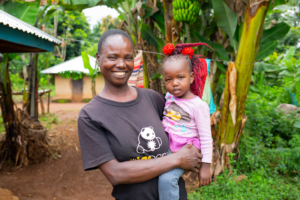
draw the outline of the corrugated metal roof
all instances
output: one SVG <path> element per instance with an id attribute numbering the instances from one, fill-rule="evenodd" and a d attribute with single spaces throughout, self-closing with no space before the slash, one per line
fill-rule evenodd
<path id="1" fill-rule="evenodd" d="M 1 23 L 15 29 L 21 30 L 21 31 L 29 33 L 38 37 L 49 41 L 59 45 L 60 44 L 63 42 L 50 35 L 35 27 L 30 25 L 15 17 L 1 10 L 0 11 L 0 23 Z"/>
<path id="2" fill-rule="evenodd" d="M 82 56 L 79 56 L 72 59 L 57 65 L 51 67 L 41 71 L 40 73 L 49 74 L 55 74 L 62 73 L 66 71 L 75 72 L 81 72 L 85 74 L 89 74 L 89 70 L 84 68 L 84 64 L 83 61 Z M 90 64 L 93 68 L 96 64 L 96 58 L 92 57 L 93 56 L 88 55 Z"/>

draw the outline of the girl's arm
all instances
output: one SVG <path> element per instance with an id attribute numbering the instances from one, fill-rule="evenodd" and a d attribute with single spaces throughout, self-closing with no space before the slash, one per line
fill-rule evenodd
<path id="1" fill-rule="evenodd" d="M 176 168 L 182 168 L 182 169 L 195 171 L 200 165 L 202 156 L 197 148 L 191 144 L 187 145 L 174 154 L 158 158 L 146 160 L 137 160 L 133 161 L 119 162 L 115 159 L 109 161 L 100 165 L 99 168 L 113 186 L 121 184 L 130 184 L 144 182 L 154 178 L 161 174 L 169 171 Z"/>
<path id="2" fill-rule="evenodd" d="M 203 156 L 201 167 L 199 173 L 199 187 L 210 184 L 212 180 L 211 177 L 210 165 L 212 161 L 212 139 L 211 132 L 209 106 L 204 102 L 202 100 L 201 103 L 199 107 L 198 106 L 195 115 L 195 119 L 197 126 L 199 134 L 201 147 L 201 152 Z"/>

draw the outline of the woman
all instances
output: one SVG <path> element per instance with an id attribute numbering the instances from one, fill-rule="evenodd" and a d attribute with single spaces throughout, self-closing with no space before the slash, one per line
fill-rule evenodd
<path id="1" fill-rule="evenodd" d="M 102 91 L 83 108 L 80 112 L 78 122 L 78 130 L 84 170 L 90 170 L 99 168 L 113 186 L 112 196 L 117 199 L 143 200 L 147 199 L 152 200 L 158 200 L 158 175 L 179 167 L 188 170 L 196 170 L 199 166 L 202 157 L 197 148 L 191 145 L 187 145 L 174 154 L 166 156 L 168 151 L 168 139 L 161 122 L 165 100 L 163 96 L 151 90 L 131 87 L 127 86 L 127 81 L 132 73 L 134 65 L 134 46 L 130 37 L 124 32 L 120 30 L 109 30 L 101 36 L 98 46 L 97 61 L 105 80 L 105 85 Z M 179 182 L 180 190 L 180 199 L 187 199 L 187 196 L 182 177 Z"/>

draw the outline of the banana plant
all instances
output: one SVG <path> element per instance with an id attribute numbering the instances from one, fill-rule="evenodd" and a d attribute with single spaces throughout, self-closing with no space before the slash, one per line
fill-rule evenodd
<path id="1" fill-rule="evenodd" d="M 96 90 L 95 83 L 97 76 L 98 73 L 97 72 L 98 66 L 97 68 L 97 64 L 96 61 L 94 67 L 91 66 L 90 63 L 89 57 L 87 53 L 87 52 L 82 51 L 84 52 L 81 52 L 81 55 L 83 60 L 84 68 L 89 70 L 89 75 L 92 81 L 91 88 L 93 98 L 96 94 Z"/>

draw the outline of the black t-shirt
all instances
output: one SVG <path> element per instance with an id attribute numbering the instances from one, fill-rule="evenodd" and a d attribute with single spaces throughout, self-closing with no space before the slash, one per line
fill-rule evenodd
<path id="1" fill-rule="evenodd" d="M 79 114 L 78 125 L 78 130 L 84 170 L 90 170 L 97 169 L 99 165 L 111 160 L 115 159 L 121 162 L 139 159 L 152 159 L 167 155 L 169 144 L 167 135 L 161 122 L 165 101 L 164 97 L 152 90 L 136 88 L 137 92 L 137 98 L 128 102 L 116 102 L 97 96 L 86 105 L 82 109 Z M 113 188 L 112 195 L 115 199 L 134 200 L 155 200 L 159 199 L 158 194 L 158 177 L 142 183 L 118 185 Z M 179 179 L 180 193 L 180 200 L 187 199 L 187 196 L 183 179 Z"/>

